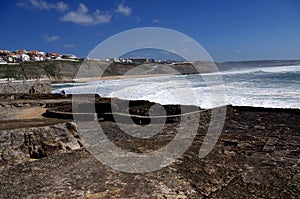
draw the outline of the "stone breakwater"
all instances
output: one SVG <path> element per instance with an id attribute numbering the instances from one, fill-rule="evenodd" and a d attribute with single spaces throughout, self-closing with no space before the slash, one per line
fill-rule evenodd
<path id="1" fill-rule="evenodd" d="M 51 93 L 52 89 L 51 83 L 50 79 L 40 79 L 20 80 L 14 80 L 12 81 L 8 79 L 4 80 L 1 80 L 0 83 L 0 93 L 29 93 L 29 91 L 33 85 L 36 87 L 36 93 Z"/>
<path id="2" fill-rule="evenodd" d="M 225 124 L 221 135 L 214 149 L 204 159 L 199 159 L 198 154 L 201 145 L 206 134 L 210 118 L 210 110 L 202 111 L 196 136 L 192 144 L 182 157 L 170 165 L 155 172 L 136 174 L 129 174 L 111 169 L 94 158 L 81 144 L 80 136 L 85 132 L 78 132 L 75 124 L 71 119 L 43 118 L 27 120 L 17 120 L 14 114 L 0 123 L 0 140 L 2 164 L 0 171 L 0 198 L 7 198 L 169 198 L 297 198 L 300 191 L 300 122 L 300 110 L 284 109 L 271 109 L 247 107 L 236 107 L 228 106 Z M 160 132 L 151 138 L 147 139 L 138 139 L 123 133 L 114 121 L 101 118 L 99 124 L 111 142 L 123 149 L 138 153 L 146 153 L 163 147 L 173 139 L 180 125 L 175 121 L 166 123 Z M 35 99 L 36 104 L 50 108 L 59 107 L 68 107 L 71 103 L 71 96 L 37 95 Z M 5 97 L 0 97 L 0 106 L 3 102 L 2 110 L 16 110 L 36 106 L 30 99 L 24 99 L 18 95 L 16 100 L 10 100 L 9 94 Z M 134 103 L 131 112 L 135 114 L 147 115 L 149 102 Z M 59 112 L 69 111 L 64 108 L 57 108 Z M 106 98 L 102 103 L 109 102 Z M 101 103 L 101 98 L 97 101 Z"/>

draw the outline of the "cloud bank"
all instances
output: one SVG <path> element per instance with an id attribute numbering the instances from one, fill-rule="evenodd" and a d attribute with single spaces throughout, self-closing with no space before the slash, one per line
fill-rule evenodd
<path id="1" fill-rule="evenodd" d="M 125 6 L 122 2 L 121 4 L 119 4 L 117 9 L 116 10 L 117 13 L 127 16 L 130 16 L 132 12 L 132 8 L 128 7 L 130 6 Z"/>
<path id="2" fill-rule="evenodd" d="M 79 3 L 77 10 L 71 10 L 66 2 L 60 1 L 56 3 L 50 3 L 44 0 L 28 0 L 21 2 L 17 3 L 17 6 L 27 8 L 25 9 L 46 10 L 55 10 L 62 14 L 62 16 L 58 18 L 63 22 L 69 22 L 82 25 L 95 25 L 109 23 L 111 22 L 114 15 L 119 14 L 125 16 L 131 16 L 132 12 L 132 8 L 123 4 L 125 3 L 120 3 L 115 10 L 109 11 L 101 11 L 97 9 L 91 12 L 88 8 L 84 3 Z"/>
<path id="3" fill-rule="evenodd" d="M 112 15 L 106 12 L 101 12 L 101 11 L 97 9 L 94 13 L 90 13 L 87 7 L 82 3 L 80 3 L 78 8 L 76 11 L 72 11 L 61 17 L 61 21 L 70 22 L 77 23 L 75 24 L 90 25 L 95 25 L 104 23 L 108 23 L 111 21 Z"/>
<path id="4" fill-rule="evenodd" d="M 68 4 L 61 1 L 56 3 L 49 3 L 43 0 L 30 0 L 27 2 L 21 2 L 17 3 L 17 6 L 22 7 L 24 7 L 28 9 L 46 10 L 50 10 L 52 9 L 56 10 L 60 12 L 64 12 L 64 11 L 68 10 Z"/>

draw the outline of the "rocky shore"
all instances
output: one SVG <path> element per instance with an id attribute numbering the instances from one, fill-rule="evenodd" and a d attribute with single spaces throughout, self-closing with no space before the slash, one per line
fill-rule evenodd
<path id="1" fill-rule="evenodd" d="M 300 110 L 286 109 L 272 109 L 248 107 L 239 107 L 227 106 L 226 118 L 222 133 L 212 151 L 205 158 L 199 159 L 198 154 L 209 125 L 211 110 L 203 110 L 199 122 L 199 126 L 192 144 L 182 156 L 172 164 L 153 172 L 138 174 L 121 172 L 110 168 L 93 157 L 82 141 L 82 136 L 85 132 L 79 131 L 72 117 L 67 117 L 72 103 L 72 97 L 68 96 L 49 94 L 31 95 L 11 94 L 0 95 L 0 198 L 298 198 L 300 191 Z M 96 118 L 110 141 L 121 148 L 130 151 L 138 153 L 146 153 L 160 148 L 171 141 L 180 127 L 176 118 L 167 122 L 160 133 L 149 139 L 137 139 L 123 133 L 113 119 L 108 118 L 112 99 L 97 97 L 95 110 L 97 110 Z M 138 115 L 136 123 L 144 124 L 147 120 L 140 120 L 147 116 L 150 108 L 155 103 L 144 101 L 130 102 L 130 108 L 129 112 L 133 115 Z M 179 108 L 173 105 L 165 108 L 170 115 L 176 115 Z"/>

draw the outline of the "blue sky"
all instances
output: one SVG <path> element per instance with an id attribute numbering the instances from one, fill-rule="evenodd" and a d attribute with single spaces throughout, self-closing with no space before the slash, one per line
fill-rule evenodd
<path id="1" fill-rule="evenodd" d="M 102 41 L 120 32 L 135 28 L 146 27 L 160 27 L 172 29 L 186 34 L 201 44 L 215 61 L 246 60 L 279 59 L 300 59 L 300 0 L 190 0 L 186 1 L 180 0 L 101 0 L 57 0 L 20 0 L 14 1 L 1 1 L 0 14 L 1 34 L 0 41 L 0 49 L 8 49 L 12 50 L 23 49 L 29 50 L 34 49 L 46 51 L 55 51 L 61 53 L 71 53 L 81 57 L 87 56 L 90 51 Z"/>

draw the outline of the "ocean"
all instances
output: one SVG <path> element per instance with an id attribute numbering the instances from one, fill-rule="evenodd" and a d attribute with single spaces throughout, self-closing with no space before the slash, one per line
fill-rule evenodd
<path id="1" fill-rule="evenodd" d="M 191 75 L 166 76 L 143 78 L 137 78 L 113 80 L 108 80 L 85 83 L 77 83 L 53 84 L 53 93 L 57 93 L 64 89 L 67 94 L 97 93 L 103 97 L 117 97 L 121 99 L 138 100 L 147 100 L 163 104 L 171 104 L 196 105 L 202 108 L 212 108 L 229 104 L 239 106 L 268 107 L 275 108 L 300 108 L 300 66 L 278 66 L 274 67 L 267 67 L 239 69 L 224 71 L 216 73 L 211 73 Z"/>

